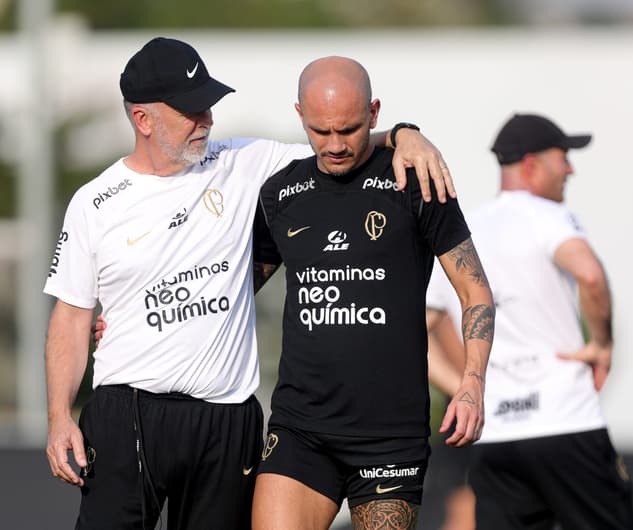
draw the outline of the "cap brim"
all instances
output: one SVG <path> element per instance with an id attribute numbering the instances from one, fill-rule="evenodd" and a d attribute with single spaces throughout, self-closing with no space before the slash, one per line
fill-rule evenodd
<path id="1" fill-rule="evenodd" d="M 576 135 L 572 136 L 567 136 L 564 140 L 562 147 L 567 149 L 574 148 L 582 148 L 588 145 L 592 139 L 592 135 Z"/>
<path id="2" fill-rule="evenodd" d="M 188 92 L 165 98 L 163 102 L 181 112 L 193 114 L 203 112 L 210 108 L 226 95 L 236 90 L 212 78 L 209 78 L 204 84 Z"/>

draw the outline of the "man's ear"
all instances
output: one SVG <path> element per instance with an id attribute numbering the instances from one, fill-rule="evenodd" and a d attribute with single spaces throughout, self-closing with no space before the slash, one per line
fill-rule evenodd
<path id="1" fill-rule="evenodd" d="M 377 98 L 370 102 L 370 129 L 376 128 L 379 113 L 381 106 L 380 100 Z"/>
<path id="2" fill-rule="evenodd" d="M 539 179 L 540 173 L 539 169 L 540 159 L 535 153 L 527 153 L 521 161 L 520 171 L 523 181 L 530 192 L 537 195 L 539 194 L 540 178 Z"/>
<path id="3" fill-rule="evenodd" d="M 522 174 L 524 178 L 529 180 L 532 175 L 533 175 L 535 167 L 538 161 L 536 155 L 531 153 L 527 153 L 522 159 L 520 163 L 520 169 Z"/>
<path id="4" fill-rule="evenodd" d="M 131 110 L 132 119 L 136 127 L 141 134 L 145 136 L 149 136 L 152 131 L 153 122 L 152 115 L 144 105 L 134 105 Z"/>
<path id="5" fill-rule="evenodd" d="M 295 103 L 294 106 L 302 122 L 303 122 L 303 113 L 301 107 L 299 103 Z"/>

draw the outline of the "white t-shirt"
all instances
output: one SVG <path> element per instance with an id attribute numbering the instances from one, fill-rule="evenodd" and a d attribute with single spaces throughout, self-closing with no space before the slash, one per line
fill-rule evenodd
<path id="1" fill-rule="evenodd" d="M 120 160 L 78 190 L 69 204 L 44 291 L 69 304 L 84 308 L 94 308 L 99 300 L 108 326 L 95 354 L 93 385 L 124 384 L 157 393 L 179 392 L 216 403 L 239 403 L 248 398 L 259 384 L 252 274 L 252 228 L 259 188 L 266 179 L 293 160 L 312 155 L 308 145 L 289 145 L 261 139 L 230 139 L 222 142 L 210 142 L 205 160 L 173 176 L 163 177 L 134 173 Z"/>
<path id="2" fill-rule="evenodd" d="M 594 388 L 591 368 L 583 362 L 558 360 L 556 353 L 571 353 L 580 349 L 584 343 L 580 325 L 575 284 L 572 277 L 557 267 L 553 260 L 555 250 L 565 241 L 574 238 L 585 238 L 585 233 L 565 206 L 521 191 L 501 192 L 497 198 L 481 207 L 467 217 L 472 236 L 492 289 L 496 307 L 495 333 L 486 378 L 485 399 L 485 425 L 480 442 L 497 442 L 583 431 L 605 427 L 605 421 L 601 412 L 598 395 Z M 448 311 L 457 327 L 461 325 L 461 306 L 441 267 L 436 266 L 427 293 L 427 306 Z"/>

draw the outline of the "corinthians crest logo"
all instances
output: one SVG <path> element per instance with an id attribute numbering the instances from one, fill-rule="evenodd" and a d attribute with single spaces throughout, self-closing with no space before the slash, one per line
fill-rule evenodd
<path id="1" fill-rule="evenodd" d="M 378 239 L 383 233 L 384 228 L 386 225 L 387 220 L 385 215 L 379 212 L 375 211 L 370 211 L 367 215 L 365 222 L 365 229 L 366 233 L 370 236 L 370 240 L 374 241 Z"/>
<path id="2" fill-rule="evenodd" d="M 223 197 L 222 193 L 216 189 L 207 189 L 203 195 L 203 199 L 204 205 L 208 211 L 214 215 L 219 218 L 222 214 L 224 210 Z"/>
<path id="3" fill-rule="evenodd" d="M 262 461 L 265 461 L 271 454 L 273 450 L 279 443 L 279 438 L 276 434 L 270 433 L 268 436 L 262 452 Z"/>

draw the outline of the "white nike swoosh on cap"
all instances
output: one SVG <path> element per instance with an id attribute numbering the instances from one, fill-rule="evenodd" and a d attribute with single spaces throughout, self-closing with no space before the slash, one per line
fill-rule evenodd
<path id="1" fill-rule="evenodd" d="M 198 61 L 192 71 L 189 71 L 187 68 L 186 74 L 189 79 L 193 78 L 198 68 L 199 64 Z"/>

